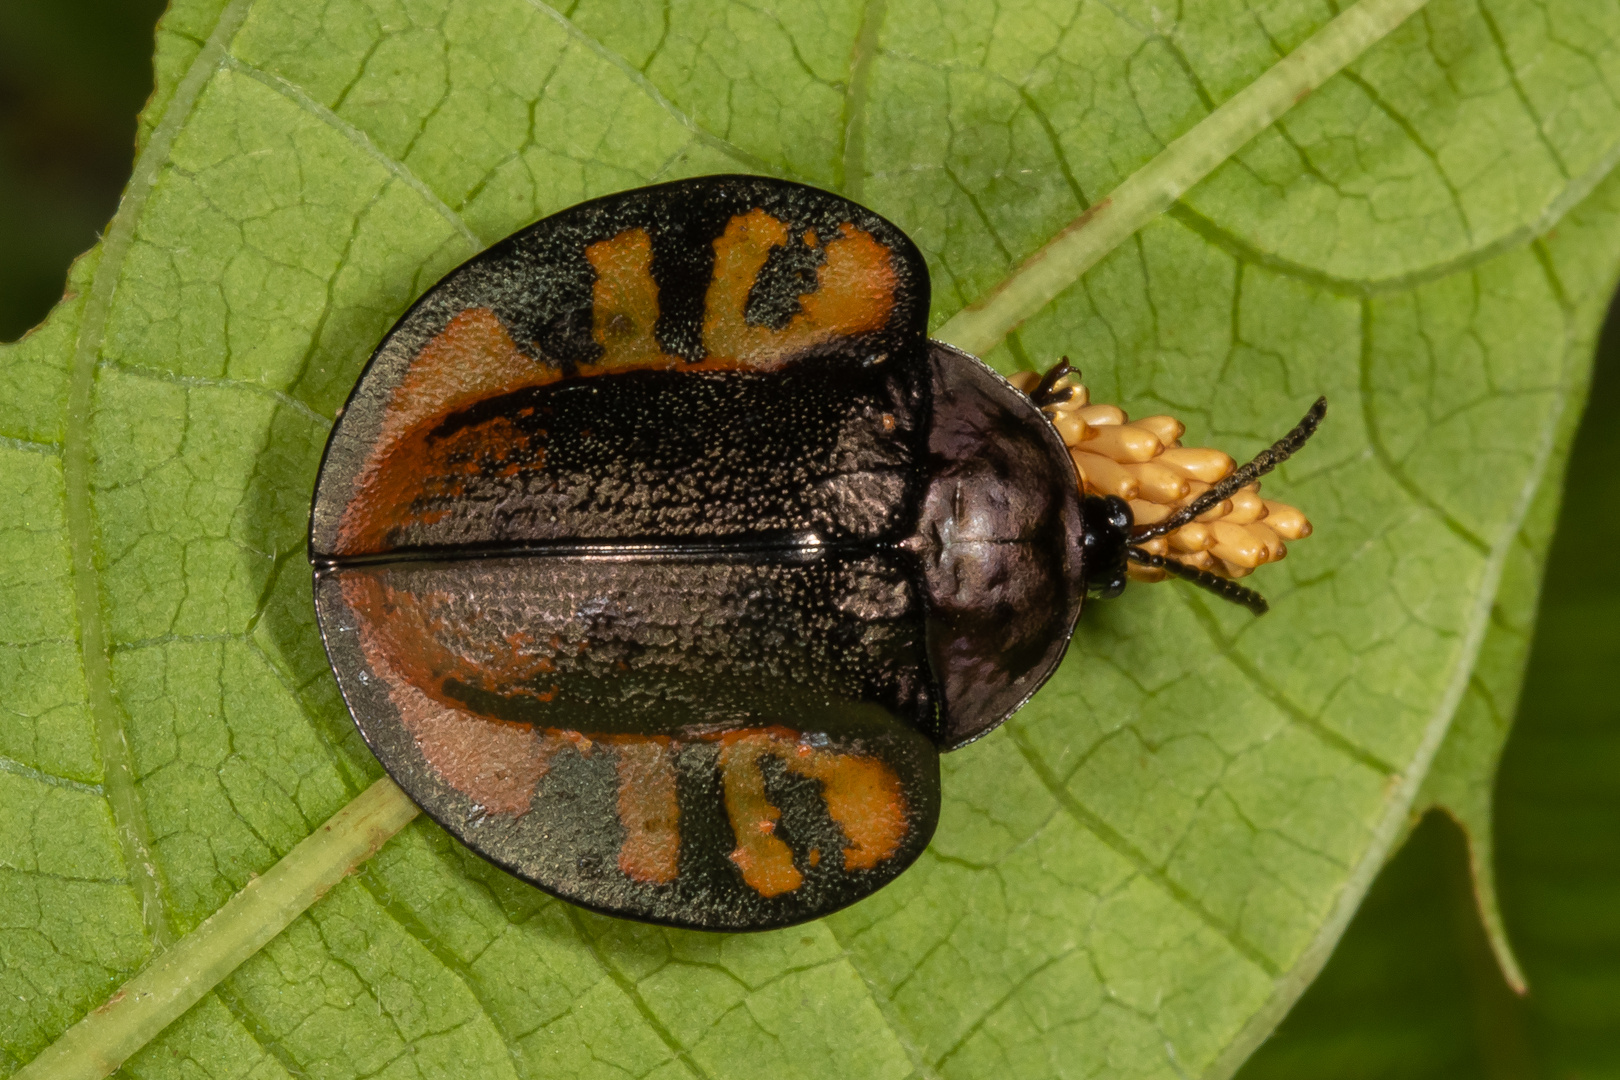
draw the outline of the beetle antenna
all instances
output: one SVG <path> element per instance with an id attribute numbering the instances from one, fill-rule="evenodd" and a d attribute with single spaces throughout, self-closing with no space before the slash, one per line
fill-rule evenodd
<path id="1" fill-rule="evenodd" d="M 1132 541 L 1138 543 L 1168 534 L 1194 520 L 1283 463 L 1303 446 L 1316 431 L 1326 412 L 1326 398 L 1320 396 L 1303 418 L 1290 432 L 1165 520 L 1133 533 Z M 1178 570 L 1169 571 L 1181 575 Z"/>
<path id="2" fill-rule="evenodd" d="M 1056 389 L 1057 383 L 1066 376 L 1073 375 L 1077 380 L 1081 373 L 1071 368 L 1068 356 L 1063 356 L 1055 365 L 1044 374 L 1037 385 L 1030 391 L 1029 396 L 1039 409 L 1067 401 L 1074 392 L 1073 386 L 1066 386 L 1061 389 Z"/>
<path id="3" fill-rule="evenodd" d="M 1261 594 L 1236 582 L 1169 558 L 1153 554 L 1133 545 L 1128 549 L 1127 556 L 1131 561 L 1163 571 L 1213 593 L 1231 602 L 1244 606 L 1257 616 L 1267 613 L 1270 605 Z"/>

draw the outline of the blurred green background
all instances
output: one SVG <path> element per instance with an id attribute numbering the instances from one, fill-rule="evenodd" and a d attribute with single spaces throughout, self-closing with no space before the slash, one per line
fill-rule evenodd
<path id="1" fill-rule="evenodd" d="M 132 164 L 136 114 L 152 90 L 152 29 L 164 6 L 163 0 L 0 0 L 0 341 L 12 341 L 38 322 L 61 295 L 68 262 L 93 245 L 112 215 Z"/>
<path id="2" fill-rule="evenodd" d="M 1588 410 L 1578 435 L 1563 509 L 1549 563 L 1528 679 L 1497 783 L 1497 857 L 1504 917 L 1532 989 L 1526 998 L 1512 994 L 1497 971 L 1473 906 L 1463 833 L 1438 813 L 1425 818 L 1383 872 L 1322 976 L 1241 1074 L 1242 1078 L 1620 1078 L 1620 566 L 1608 546 L 1620 529 L 1620 318 L 1610 311 Z M 111 216 L 133 160 L 134 117 L 151 89 L 151 32 L 164 4 L 157 0 L 0 0 L 0 340 L 14 340 L 40 321 L 60 296 L 70 260 L 91 246 Z"/>

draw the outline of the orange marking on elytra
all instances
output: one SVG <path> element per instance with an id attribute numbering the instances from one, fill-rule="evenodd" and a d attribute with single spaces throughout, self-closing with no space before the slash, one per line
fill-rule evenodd
<path id="1" fill-rule="evenodd" d="M 343 555 L 363 554 L 386 550 L 389 531 L 410 522 L 409 513 L 425 479 L 434 475 L 441 455 L 428 445 L 427 434 L 445 415 L 491 396 L 557 381 L 561 371 L 520 351 L 492 309 L 480 307 L 458 312 L 440 333 L 423 345 L 384 407 L 376 438 L 356 477 L 353 496 L 341 517 L 333 553 Z"/>
<path id="2" fill-rule="evenodd" d="M 826 244 L 825 260 L 817 271 L 817 290 L 800 297 L 801 310 L 780 330 L 748 324 L 745 314 L 748 297 L 772 249 L 788 242 L 787 226 L 759 208 L 732 218 L 721 237 L 714 242 L 715 258 L 713 276 L 706 295 L 703 340 L 711 361 L 726 358 L 750 366 L 771 366 L 833 338 L 878 330 L 886 324 L 894 305 L 897 279 L 890 251 L 868 233 L 847 222 L 840 226 L 840 236 Z M 806 242 L 813 245 L 814 233 L 806 233 Z"/>
<path id="3" fill-rule="evenodd" d="M 367 662 L 382 663 L 448 708 L 464 708 L 464 704 L 442 692 L 447 679 L 507 698 L 521 697 L 543 701 L 553 700 L 560 688 L 555 684 L 542 693 L 529 684 L 539 675 L 556 672 L 559 640 L 547 646 L 520 630 L 499 635 L 479 634 L 449 619 L 451 594 L 437 590 L 413 591 L 391 585 L 379 571 L 355 570 L 344 572 L 341 580 L 344 597 L 356 613 Z"/>
<path id="4" fill-rule="evenodd" d="M 569 743 L 583 756 L 589 756 L 595 744 L 595 740 L 583 733 L 574 730 L 548 729 L 552 735 Z"/>
<path id="5" fill-rule="evenodd" d="M 660 313 L 658 288 L 651 274 L 652 240 L 644 228 L 626 229 L 612 238 L 587 246 L 584 255 L 598 275 L 593 287 L 593 337 L 605 350 L 599 362 L 581 368 L 581 374 L 648 368 L 675 368 L 681 361 L 663 352 L 653 332 Z"/>
<path id="6" fill-rule="evenodd" d="M 738 846 L 728 856 L 742 873 L 746 883 L 763 897 L 769 898 L 798 889 L 803 880 L 787 844 L 773 834 L 780 812 L 768 799 L 758 761 L 762 755 L 775 752 L 780 739 L 762 732 L 732 732 L 723 737 L 719 761 L 726 808 Z"/>
<path id="7" fill-rule="evenodd" d="M 887 764 L 875 758 L 818 750 L 813 754 L 786 760 L 789 771 L 821 781 L 828 812 L 850 842 L 843 852 L 845 870 L 869 869 L 895 854 L 909 829 L 906 800 L 900 779 Z"/>
<path id="8" fill-rule="evenodd" d="M 361 648 L 373 673 L 384 683 L 390 698 L 423 757 L 442 780 L 490 812 L 519 815 L 527 811 L 539 781 L 549 768 L 552 755 L 565 744 L 531 726 L 473 714 L 459 703 L 434 692 L 442 683 L 433 677 L 432 665 L 443 658 L 431 632 L 438 622 L 406 593 L 392 589 L 369 572 L 350 572 L 340 579 L 344 598 L 355 613 Z"/>
<path id="9" fill-rule="evenodd" d="M 481 307 L 465 309 L 453 317 L 442 331 L 421 348 L 398 387 L 391 393 L 378 435 L 378 448 L 384 450 L 424 421 L 437 419 L 446 413 L 498 394 L 555 381 L 561 376 L 559 368 L 536 360 L 520 350 L 492 309 Z"/>
<path id="10" fill-rule="evenodd" d="M 735 216 L 729 221 L 721 237 L 714 241 L 715 258 L 712 277 L 705 298 L 704 344 L 710 355 L 742 356 L 759 351 L 773 332 L 767 327 L 751 327 L 744 321 L 748 297 L 772 250 L 787 243 L 788 231 L 783 222 L 761 209 L 756 208 L 747 213 Z"/>
<path id="11" fill-rule="evenodd" d="M 633 880 L 654 884 L 668 883 L 677 877 L 680 842 L 677 791 L 671 739 L 658 736 L 627 736 L 607 738 L 617 751 L 618 817 L 627 834 L 617 857 L 620 870 Z"/>
<path id="12" fill-rule="evenodd" d="M 774 728 L 729 732 L 721 737 L 720 769 L 728 814 L 738 846 L 730 856 L 752 888 L 767 898 L 797 889 L 803 880 L 789 847 L 775 835 L 780 810 L 769 802 L 759 761 L 764 755 L 776 756 L 790 772 L 820 781 L 827 811 L 850 843 L 843 849 L 844 870 L 870 869 L 895 855 L 909 830 L 908 806 L 900 779 L 889 765 L 876 757 L 825 750 L 800 742 L 790 730 Z M 819 848 L 807 857 L 811 867 L 820 864 Z"/>

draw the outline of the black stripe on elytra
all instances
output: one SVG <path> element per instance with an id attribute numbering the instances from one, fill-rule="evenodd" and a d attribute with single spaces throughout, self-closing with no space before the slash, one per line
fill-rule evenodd
<path id="1" fill-rule="evenodd" d="M 493 308 L 519 347 L 558 365 L 565 376 L 574 376 L 580 366 L 597 362 L 606 350 L 593 338 L 593 287 L 597 276 L 585 257 L 585 247 L 596 238 L 574 223 L 560 223 L 556 228 L 532 228 L 502 241 L 466 267 L 454 285 L 469 307 L 486 306 Z"/>
<path id="2" fill-rule="evenodd" d="M 652 242 L 651 275 L 658 290 L 659 314 L 653 333 L 663 351 L 694 363 L 702 361 L 707 354 L 702 339 L 706 294 L 713 275 L 715 260 L 714 243 L 734 214 L 730 206 L 716 206 L 694 198 L 689 205 L 672 204 L 646 225 Z"/>
<path id="3" fill-rule="evenodd" d="M 812 248 L 805 240 L 805 230 L 793 230 L 786 243 L 772 249 L 750 290 L 745 308 L 746 323 L 782 330 L 803 308 L 803 297 L 819 289 L 818 270 L 826 261 L 826 239 L 818 235 L 818 245 Z"/>

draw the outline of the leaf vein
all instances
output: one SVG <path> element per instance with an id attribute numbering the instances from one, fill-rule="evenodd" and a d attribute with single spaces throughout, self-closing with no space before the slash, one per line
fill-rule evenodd
<path id="1" fill-rule="evenodd" d="M 470 254 L 483 249 L 484 243 L 456 212 L 402 162 L 378 148 L 370 136 L 318 102 L 303 89 L 280 76 L 260 69 L 227 53 L 222 62 L 224 66 L 260 83 L 291 102 L 340 134 L 355 147 L 413 190 L 435 212 L 445 219 L 467 244 Z"/>
<path id="2" fill-rule="evenodd" d="M 1620 141 L 1616 142 L 1591 169 L 1567 183 L 1535 220 L 1456 257 L 1386 278 L 1364 279 L 1336 275 L 1263 250 L 1202 214 L 1184 201 L 1173 205 L 1166 213 L 1214 245 L 1239 258 L 1270 271 L 1311 284 L 1333 294 L 1357 298 L 1403 292 L 1466 271 L 1531 242 L 1553 229 L 1569 210 L 1582 201 L 1620 165 Z"/>
<path id="3" fill-rule="evenodd" d="M 1570 179 L 1570 172 L 1562 154 L 1547 135 L 1544 122 L 1534 106 L 1513 62 L 1504 38 L 1494 16 L 1487 5 L 1476 0 L 1476 8 L 1501 60 L 1503 69 L 1516 96 L 1535 130 L 1537 138 L 1565 180 Z"/>
<path id="4" fill-rule="evenodd" d="M 984 352 L 1074 283 L 1131 234 L 1175 204 L 1188 191 L 1311 92 L 1420 9 L 1427 0 L 1359 0 L 1190 129 L 1079 216 L 984 295 L 960 311 L 938 330 L 938 336 L 971 352 Z"/>
<path id="5" fill-rule="evenodd" d="M 878 50 L 878 41 L 887 6 L 886 0 L 864 0 L 858 31 L 852 47 L 849 71 L 842 103 L 841 147 L 837 162 L 836 186 L 853 200 L 860 201 L 863 192 L 866 166 L 865 143 L 871 72 Z"/>
<path id="6" fill-rule="evenodd" d="M 714 1080 L 711 1073 L 700 1067 L 687 1048 L 665 1025 L 642 995 L 633 981 L 604 955 L 596 939 L 587 931 L 578 908 L 565 904 L 567 918 L 574 931 L 586 946 L 605 975 L 612 980 L 649 1028 L 692 1075 Z"/>
<path id="7" fill-rule="evenodd" d="M 372 866 L 367 865 L 358 875 L 362 886 L 384 913 L 409 936 L 418 943 L 462 985 L 500 1039 L 510 1059 L 515 1063 L 522 1061 L 522 1052 L 481 992 L 477 974 L 459 957 L 412 911 L 394 896 L 379 879 Z"/>
<path id="8" fill-rule="evenodd" d="M 1215 651 L 1260 692 L 1262 696 L 1287 716 L 1292 723 L 1313 735 L 1321 742 L 1367 768 L 1385 776 L 1398 775 L 1398 767 L 1331 728 L 1294 701 L 1262 673 L 1252 660 L 1237 647 L 1237 642 L 1223 633 L 1213 612 L 1198 594 L 1183 589 L 1184 598 L 1190 611 L 1208 636 Z"/>
<path id="9" fill-rule="evenodd" d="M 968 1043 L 998 1011 L 1007 1005 L 1017 993 L 1046 971 L 1075 953 L 1083 951 L 1080 946 L 1072 946 L 1056 953 L 1016 979 L 1003 995 L 990 1005 L 936 1060 L 934 1064 L 936 1069 L 943 1068 L 948 1061 L 963 1049 Z"/>
<path id="10" fill-rule="evenodd" d="M 86 783 L 45 771 L 8 757 L 0 756 L 0 772 L 24 778 L 48 785 L 104 797 L 106 793 L 103 785 Z"/>
<path id="11" fill-rule="evenodd" d="M 277 1062 L 290 1077 L 302 1077 L 307 1075 L 307 1070 L 280 1041 L 264 1028 L 258 1019 L 229 985 L 232 980 L 223 980 L 212 992 L 237 1022 L 245 1034 L 269 1056 Z"/>
<path id="12" fill-rule="evenodd" d="M 1203 906 L 1189 890 L 1175 881 L 1121 834 L 1076 799 L 1053 772 L 1021 730 L 1015 727 L 1010 731 L 1013 742 L 1051 797 L 1079 824 L 1128 862 L 1136 872 L 1154 884 L 1180 907 L 1203 923 L 1231 946 L 1235 953 L 1274 979 L 1282 973 L 1274 962 L 1230 925 Z"/>
<path id="13" fill-rule="evenodd" d="M 799 179 L 788 168 L 776 166 L 730 141 L 704 128 L 663 94 L 651 80 L 621 55 L 585 32 L 569 18 L 542 0 L 522 0 L 526 4 L 552 19 L 570 35 L 623 74 L 646 96 L 678 123 L 711 148 L 760 173 Z"/>
<path id="14" fill-rule="evenodd" d="M 1329 917 L 1286 975 L 1278 979 L 1272 996 L 1249 1019 L 1205 1073 L 1205 1080 L 1222 1080 L 1231 1076 L 1272 1030 L 1322 969 L 1408 820 L 1409 810 L 1452 722 L 1470 681 L 1490 623 L 1503 572 L 1551 460 L 1563 414 L 1571 398 L 1576 343 L 1569 328 L 1565 329 L 1570 347 L 1566 349 L 1563 392 L 1560 405 L 1546 420 L 1534 463 L 1519 491 L 1518 498 L 1488 556 L 1474 605 L 1463 623 L 1455 669 L 1426 724 L 1423 735 L 1398 783 L 1387 792 L 1385 814 L 1375 825 L 1365 853 L 1343 885 Z M 1573 313 L 1566 309 L 1566 326 Z"/>
<path id="15" fill-rule="evenodd" d="M 1364 426 L 1374 458 L 1383 470 L 1414 502 L 1435 514 L 1445 527 L 1480 554 L 1489 555 L 1490 545 L 1422 488 L 1407 472 L 1391 451 L 1384 439 L 1374 403 L 1376 396 L 1376 384 L 1373 372 L 1372 298 L 1363 298 L 1360 324 L 1361 342 L 1359 353 L 1359 394 Z"/>
<path id="16" fill-rule="evenodd" d="M 874 1008 L 885 1026 L 906 1054 L 914 1071 L 913 1075 L 922 1077 L 926 1080 L 938 1080 L 938 1073 L 928 1065 L 927 1060 L 902 1023 L 894 1014 L 892 998 L 880 993 L 874 983 L 851 956 L 850 966 L 860 979 Z M 848 956 L 849 946 L 829 923 L 823 923 Z"/>
<path id="17" fill-rule="evenodd" d="M 173 384 L 188 388 L 227 389 L 246 392 L 265 397 L 299 414 L 323 428 L 331 427 L 332 420 L 296 397 L 258 382 L 218 377 L 181 375 L 128 364 L 121 361 L 107 360 L 97 366 L 101 369 L 115 370 L 123 376 Z"/>

